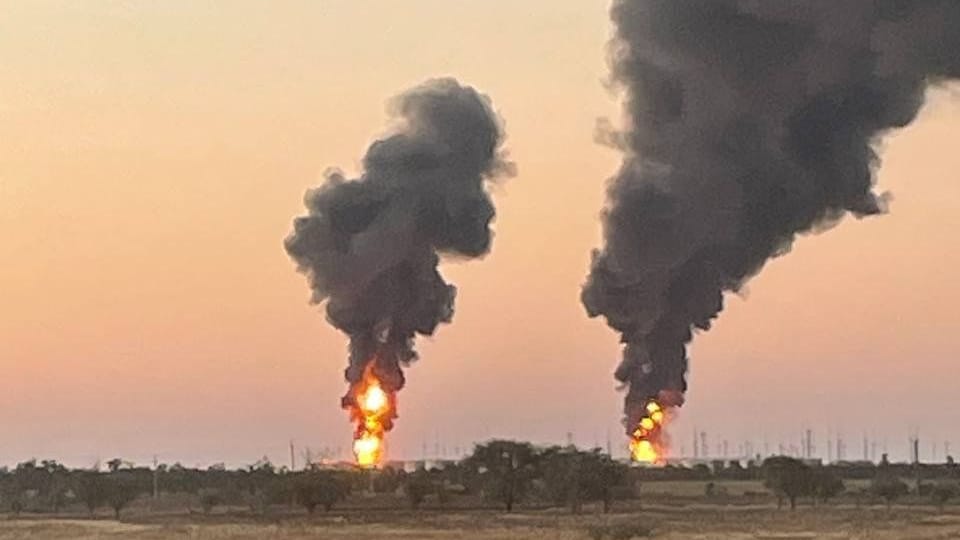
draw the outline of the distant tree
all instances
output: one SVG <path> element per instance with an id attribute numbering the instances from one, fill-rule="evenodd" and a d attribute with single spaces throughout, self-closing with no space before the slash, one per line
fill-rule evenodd
<path id="1" fill-rule="evenodd" d="M 747 472 L 739 461 L 734 460 L 727 463 L 727 465 L 723 472 L 724 476 L 730 479 L 739 480 L 746 479 L 747 475 Z"/>
<path id="2" fill-rule="evenodd" d="M 140 484 L 133 471 L 116 470 L 102 477 L 104 483 L 106 502 L 114 511 L 115 518 L 119 520 L 122 510 L 135 500 L 143 493 L 147 491 L 145 487 Z"/>
<path id="3" fill-rule="evenodd" d="M 216 488 L 200 488 L 197 493 L 201 507 L 204 513 L 208 515 L 212 512 L 214 508 L 225 503 L 220 489 Z"/>
<path id="4" fill-rule="evenodd" d="M 43 502 L 52 489 L 49 471 L 42 465 L 38 465 L 36 460 L 30 460 L 17 464 L 14 469 L 7 474 L 2 496 L 8 509 L 12 514 L 17 515 L 25 509 L 27 501 Z"/>
<path id="5" fill-rule="evenodd" d="M 710 468 L 706 464 L 700 463 L 693 466 L 691 470 L 694 479 L 701 480 L 707 480 L 713 477 L 713 474 Z"/>
<path id="6" fill-rule="evenodd" d="M 362 476 L 373 474 L 372 481 L 374 492 L 379 493 L 395 493 L 401 488 L 403 480 L 401 472 L 391 467 L 386 467 L 379 471 L 364 471 L 364 475 L 355 475 L 357 480 Z M 367 477 L 364 485 L 370 485 L 369 477 Z M 362 489 L 358 484 L 357 489 Z"/>
<path id="7" fill-rule="evenodd" d="M 557 505 L 565 505 L 569 507 L 572 513 L 579 513 L 585 494 L 585 481 L 586 475 L 583 469 L 581 452 L 572 447 L 551 447 L 543 451 L 539 460 L 539 473 L 545 485 L 548 497 Z"/>
<path id="8" fill-rule="evenodd" d="M 43 460 L 40 465 L 40 482 L 38 486 L 38 494 L 46 507 L 51 511 L 55 513 L 60 511 L 67 501 L 67 496 L 70 491 L 71 485 L 69 475 L 69 470 L 63 465 L 54 460 Z"/>
<path id="9" fill-rule="evenodd" d="M 217 475 L 213 473 L 213 469 L 208 469 L 209 475 L 203 472 L 195 469 L 188 469 L 178 462 L 170 466 L 161 468 L 159 479 L 162 489 L 174 493 L 198 494 L 202 487 L 213 488 L 219 489 L 222 486 L 216 485 L 205 486 L 204 483 L 217 478 Z"/>
<path id="10" fill-rule="evenodd" d="M 428 494 L 435 491 L 434 483 L 429 472 L 421 468 L 413 472 L 406 475 L 403 484 L 404 493 L 412 509 L 418 509 Z"/>
<path id="11" fill-rule="evenodd" d="M 782 507 L 784 497 L 789 501 L 791 510 L 796 508 L 796 501 L 798 497 L 810 494 L 811 490 L 811 476 L 810 468 L 801 461 L 796 459 L 784 456 L 770 457 L 763 464 L 765 479 L 764 485 L 777 496 L 778 508 Z"/>
<path id="12" fill-rule="evenodd" d="M 943 512 L 945 504 L 951 499 L 960 496 L 960 484 L 953 481 L 941 481 L 934 485 L 931 491 L 931 496 L 934 502 L 937 506 L 940 512 Z"/>
<path id="13" fill-rule="evenodd" d="M 245 500 L 253 513 L 265 513 L 270 503 L 279 498 L 281 485 L 278 481 L 277 470 L 265 456 L 253 465 L 249 466 L 245 472 L 243 481 Z"/>
<path id="14" fill-rule="evenodd" d="M 871 493 L 884 499 L 889 510 L 894 502 L 900 497 L 909 492 L 909 487 L 906 482 L 894 475 L 889 473 L 881 472 L 873 480 L 871 486 Z"/>
<path id="15" fill-rule="evenodd" d="M 536 469 L 539 454 L 530 443 L 505 440 L 494 440 L 476 446 L 471 456 L 466 459 L 465 463 L 476 472 L 476 476 L 482 486 L 485 496 L 503 504 L 507 512 L 511 512 L 517 502 L 523 500 L 529 491 Z"/>
<path id="16" fill-rule="evenodd" d="M 4 506 L 12 515 L 17 516 L 22 512 L 24 504 L 25 490 L 13 475 L 8 473 L 0 481 L 0 501 Z"/>
<path id="17" fill-rule="evenodd" d="M 336 473 L 332 471 L 311 470 L 296 474 L 294 482 L 294 490 L 296 501 L 312 515 L 318 507 L 323 507 L 327 513 L 339 502 L 345 498 L 349 492 L 349 484 Z"/>
<path id="18" fill-rule="evenodd" d="M 9 499 L 8 507 L 11 514 L 16 517 L 23 511 L 24 505 L 23 493 L 13 494 Z"/>
<path id="19" fill-rule="evenodd" d="M 75 471 L 73 474 L 73 484 L 72 488 L 77 499 L 83 503 L 91 515 L 95 513 L 96 509 L 106 504 L 107 500 L 107 486 L 103 474 L 95 471 Z"/>
<path id="20" fill-rule="evenodd" d="M 844 492 L 845 486 L 841 478 L 834 473 L 830 468 L 819 466 L 810 469 L 810 494 L 817 501 L 824 503 Z"/>
<path id="21" fill-rule="evenodd" d="M 591 451 L 582 451 L 572 447 L 553 447 L 545 450 L 540 457 L 541 473 L 549 495 L 555 503 L 567 505 L 573 513 L 579 513 L 585 501 L 602 501 L 604 508 L 604 513 L 608 512 L 616 495 L 623 492 L 617 489 L 625 486 L 628 470 L 626 466 L 615 461 L 598 449 Z"/>
<path id="22" fill-rule="evenodd" d="M 447 475 L 442 473 L 435 478 L 433 483 L 434 491 L 436 495 L 438 504 L 441 508 L 445 508 L 450 501 L 451 497 L 451 491 L 448 485 Z"/>
<path id="23" fill-rule="evenodd" d="M 469 475 L 466 468 L 461 463 L 457 462 L 448 464 L 442 469 L 438 471 L 445 484 L 463 486 L 465 489 Z"/>
<path id="24" fill-rule="evenodd" d="M 592 495 L 596 495 L 602 503 L 604 513 L 609 513 L 612 507 L 613 501 L 618 498 L 624 498 L 624 494 L 630 491 L 628 483 L 629 473 L 629 467 L 624 464 L 613 459 L 610 455 L 594 450 L 588 464 L 588 470 L 594 480 L 591 484 Z"/>

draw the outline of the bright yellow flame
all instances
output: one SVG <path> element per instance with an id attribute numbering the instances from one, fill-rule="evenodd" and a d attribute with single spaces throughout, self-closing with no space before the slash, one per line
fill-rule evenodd
<path id="1" fill-rule="evenodd" d="M 378 384 L 373 384 L 367 388 L 366 393 L 360 398 L 361 407 L 366 414 L 377 413 L 381 412 L 388 405 L 388 396 Z"/>
<path id="2" fill-rule="evenodd" d="M 368 366 L 364 374 L 363 380 L 355 384 L 351 389 L 354 399 L 347 402 L 351 412 L 351 417 L 356 423 L 353 448 L 357 464 L 362 467 L 369 468 L 378 466 L 382 462 L 384 455 L 384 438 L 393 414 L 395 403 L 393 396 L 383 389 L 380 381 L 373 371 L 372 366 Z"/>
<path id="3" fill-rule="evenodd" d="M 366 467 L 373 467 L 379 462 L 381 451 L 381 440 L 373 434 L 367 433 L 354 441 L 354 452 L 359 466 Z"/>
<path id="4" fill-rule="evenodd" d="M 646 463 L 657 463 L 660 458 L 657 450 L 651 442 L 647 440 L 632 440 L 630 446 L 631 453 L 634 461 Z"/>
<path id="5" fill-rule="evenodd" d="M 661 432 L 667 419 L 666 412 L 657 401 L 651 400 L 645 404 L 646 415 L 642 417 L 632 435 L 629 447 L 632 459 L 637 462 L 656 464 L 663 464 L 662 449 L 660 445 L 661 437 Z"/>

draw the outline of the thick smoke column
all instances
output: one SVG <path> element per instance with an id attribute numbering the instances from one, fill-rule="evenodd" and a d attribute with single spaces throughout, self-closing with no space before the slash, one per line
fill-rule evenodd
<path id="1" fill-rule="evenodd" d="M 363 160 L 364 173 L 357 179 L 347 180 L 340 171 L 328 172 L 326 184 L 306 194 L 307 215 L 294 220 L 294 231 L 286 240 L 284 247 L 310 282 L 313 303 L 325 302 L 328 321 L 350 337 L 349 365 L 345 373 L 352 390 L 344 398 L 344 407 L 352 408 L 357 397 L 354 391 L 370 368 L 391 397 L 404 385 L 402 367 L 415 360 L 414 339 L 417 334 L 429 335 L 452 318 L 456 288 L 444 281 L 437 268 L 441 255 L 465 258 L 481 257 L 490 250 L 492 233 L 489 228 L 495 209 L 485 188 L 486 183 L 512 171 L 501 148 L 503 137 L 501 124 L 487 97 L 452 79 L 433 80 L 394 99 L 390 107 L 399 122 L 392 134 L 371 144 Z M 390 416 L 383 430 L 389 430 L 394 419 Z"/>
<path id="2" fill-rule="evenodd" d="M 621 169 L 611 182 L 605 220 L 605 246 L 596 253 L 581 297 L 590 316 L 603 316 L 621 334 L 625 352 L 615 377 L 629 386 L 625 407 L 628 432 L 632 430 L 650 399 L 672 406 L 682 405 L 687 363 L 686 346 L 696 329 L 707 330 L 723 306 L 723 291 L 736 291 L 770 259 L 788 252 L 797 234 L 829 228 L 848 213 L 861 217 L 884 212 L 886 197 L 873 191 L 877 157 L 871 146 L 885 131 L 909 125 L 922 105 L 927 85 L 960 75 L 960 3 L 956 0 L 616 0 L 611 13 L 617 32 L 611 48 L 614 77 L 626 93 L 627 127 L 625 133 L 606 133 L 604 138 L 625 152 Z"/>

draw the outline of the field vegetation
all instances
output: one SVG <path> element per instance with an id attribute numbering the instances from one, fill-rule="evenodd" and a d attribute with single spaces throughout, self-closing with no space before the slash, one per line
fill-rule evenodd
<path id="1" fill-rule="evenodd" d="M 71 470 L 53 461 L 30 461 L 0 471 L 0 540 L 28 539 L 261 539 L 516 539 L 743 538 L 818 538 L 939 539 L 960 538 L 960 468 L 951 460 L 943 464 L 841 463 L 826 465 L 781 456 L 743 463 L 718 461 L 694 466 L 630 467 L 597 450 L 585 451 L 570 447 L 539 448 L 521 441 L 493 441 L 477 446 L 472 455 L 460 462 L 418 467 L 371 470 L 316 465 L 292 472 L 263 460 L 240 470 L 219 466 L 197 469 L 174 465 L 151 468 L 133 466 L 118 459 L 91 470 Z"/>

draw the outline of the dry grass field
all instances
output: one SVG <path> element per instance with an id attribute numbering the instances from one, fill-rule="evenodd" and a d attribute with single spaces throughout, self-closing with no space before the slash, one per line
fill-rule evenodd
<path id="1" fill-rule="evenodd" d="M 391 512 L 379 515 L 350 512 L 308 519 L 302 516 L 254 519 L 242 514 L 223 514 L 206 517 L 194 515 L 134 515 L 121 521 L 24 517 L 0 521 L 0 540 L 159 540 L 163 539 L 256 540 L 265 539 L 288 540 L 324 539 L 335 540 L 447 539 L 482 540 L 531 540 L 535 539 L 586 540 L 612 537 L 604 534 L 622 525 L 650 524 L 652 538 L 684 540 L 769 539 L 820 539 L 937 540 L 960 539 L 960 512 L 955 507 L 940 515 L 931 507 L 896 507 L 890 512 L 884 507 L 858 508 L 850 506 L 823 508 L 801 508 L 794 512 L 777 510 L 767 505 L 751 506 L 689 505 L 680 507 L 647 505 L 643 508 L 604 516 L 591 512 L 576 517 L 558 510 L 505 514 L 487 511 L 463 512 Z"/>

